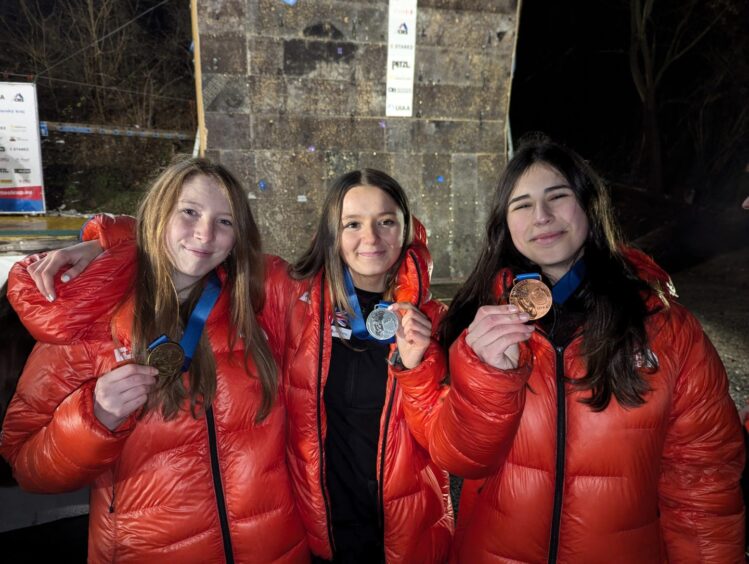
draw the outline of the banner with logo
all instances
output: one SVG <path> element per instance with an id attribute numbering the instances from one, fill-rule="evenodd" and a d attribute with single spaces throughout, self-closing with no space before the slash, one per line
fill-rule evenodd
<path id="1" fill-rule="evenodd" d="M 386 116 L 409 117 L 413 116 L 413 100 L 417 5 L 417 0 L 390 0 L 389 5 L 388 32 L 387 79 L 386 104 Z"/>
<path id="2" fill-rule="evenodd" d="M 36 84 L 26 83 L 0 82 L 0 213 L 45 213 L 40 136 L 37 107 Z"/>

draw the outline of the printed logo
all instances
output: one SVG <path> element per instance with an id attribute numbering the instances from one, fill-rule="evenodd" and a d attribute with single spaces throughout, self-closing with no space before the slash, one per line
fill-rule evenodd
<path id="1" fill-rule="evenodd" d="M 123 346 L 118 348 L 114 349 L 114 354 L 116 362 L 123 362 L 129 360 L 133 358 L 132 354 L 129 348 Z"/>
<path id="2" fill-rule="evenodd" d="M 402 23 L 401 23 L 397 30 L 397 33 L 403 35 L 407 35 L 408 33 L 408 28 L 407 24 L 404 22 Z"/>
<path id="3" fill-rule="evenodd" d="M 14 101 L 17 102 L 24 102 L 24 99 L 21 93 L 17 93 L 14 98 Z"/>

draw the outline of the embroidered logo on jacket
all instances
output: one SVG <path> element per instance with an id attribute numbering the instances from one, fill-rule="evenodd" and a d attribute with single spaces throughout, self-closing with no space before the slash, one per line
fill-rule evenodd
<path id="1" fill-rule="evenodd" d="M 116 362 L 123 362 L 129 360 L 133 358 L 132 354 L 128 347 L 124 347 L 114 348 L 114 354 Z"/>

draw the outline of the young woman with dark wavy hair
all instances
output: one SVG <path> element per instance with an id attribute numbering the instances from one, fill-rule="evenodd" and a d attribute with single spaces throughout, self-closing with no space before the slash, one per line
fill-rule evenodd
<path id="1" fill-rule="evenodd" d="M 668 276 L 646 255 L 622 244 L 604 185 L 591 166 L 572 151 L 539 135 L 523 142 L 500 178 L 478 263 L 451 304 L 441 328 L 442 341 L 449 350 L 451 392 L 429 424 L 430 451 L 437 464 L 467 479 L 462 494 L 454 553 L 458 562 L 742 562 L 744 508 L 738 486 L 744 458 L 741 432 L 722 363 L 696 319 L 678 303 Z M 531 286 L 535 296 L 527 306 Z"/>

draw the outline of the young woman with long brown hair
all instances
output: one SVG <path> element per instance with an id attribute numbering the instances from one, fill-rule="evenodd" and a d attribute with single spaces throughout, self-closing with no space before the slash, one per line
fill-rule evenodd
<path id="1" fill-rule="evenodd" d="M 478 264 L 452 302 L 440 333 L 449 348 L 451 392 L 429 424 L 430 451 L 435 461 L 453 473 L 470 479 L 463 488 L 454 554 L 458 562 L 743 562 L 743 506 L 738 484 L 745 457 L 740 427 L 721 361 L 696 319 L 677 302 L 668 276 L 647 256 L 621 243 L 604 184 L 592 168 L 574 152 L 543 137 L 533 137 L 520 146 L 500 178 Z"/>
<path id="2" fill-rule="evenodd" d="M 23 264 L 11 272 L 9 297 L 39 344 L 29 359 L 4 421 L 1 452 L 11 463 L 23 488 L 39 492 L 61 492 L 92 484 L 89 547 L 89 561 L 270 562 L 304 562 L 310 559 L 302 524 L 295 505 L 285 458 L 286 416 L 278 396 L 278 376 L 275 359 L 278 312 L 264 311 L 264 261 L 272 271 L 274 263 L 261 255 L 260 237 L 242 187 L 226 169 L 197 158 L 174 164 L 159 176 L 142 202 L 137 219 L 137 243 L 117 245 L 93 264 L 85 276 L 64 286 L 52 305 L 38 294 Z"/>
<path id="3" fill-rule="evenodd" d="M 430 298 L 429 281 L 431 267 L 423 227 L 412 218 L 406 194 L 396 180 L 381 171 L 365 169 L 342 174 L 330 186 L 316 232 L 309 246 L 290 270 L 296 282 L 285 294 L 288 298 L 289 319 L 284 366 L 290 424 L 289 463 L 313 553 L 320 559 L 343 563 L 445 562 L 453 529 L 447 474 L 436 467 L 429 458 L 422 419 L 441 399 L 445 372 L 444 354 L 432 335 L 444 307 Z M 400 315 L 400 323 L 391 343 L 373 338 L 356 324 L 375 314 L 383 299 Z M 410 382 L 411 395 L 403 393 L 403 382 Z"/>

